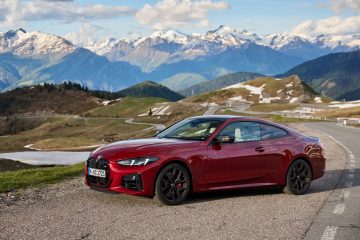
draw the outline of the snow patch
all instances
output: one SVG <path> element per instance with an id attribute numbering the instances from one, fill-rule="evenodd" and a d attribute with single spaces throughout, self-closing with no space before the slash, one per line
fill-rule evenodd
<path id="1" fill-rule="evenodd" d="M 290 103 L 294 103 L 299 99 L 297 98 L 291 98 L 289 102 Z"/>
<path id="2" fill-rule="evenodd" d="M 245 98 L 244 100 L 242 96 L 236 96 L 238 97 L 233 97 L 228 99 L 228 101 L 246 101 Z"/>
<path id="3" fill-rule="evenodd" d="M 322 103 L 322 101 L 321 97 L 315 97 L 314 99 L 316 103 Z"/>
<path id="4" fill-rule="evenodd" d="M 266 84 L 261 85 L 263 86 L 257 87 L 256 87 L 248 85 L 241 83 L 237 83 L 239 84 L 235 84 L 224 88 L 223 89 L 242 88 L 244 88 L 250 91 L 251 94 L 262 95 L 262 92 Z"/>
<path id="5" fill-rule="evenodd" d="M 109 100 L 105 101 L 104 100 L 101 104 L 105 106 L 106 106 L 112 102 Z"/>
<path id="6" fill-rule="evenodd" d="M 272 103 L 273 100 L 279 100 L 282 98 L 278 97 L 267 97 L 269 98 L 264 98 L 259 101 L 259 103 Z"/>
<path id="7" fill-rule="evenodd" d="M 217 106 L 219 105 L 214 102 L 210 103 L 205 103 L 199 104 L 204 107 L 210 107 Z"/>
<path id="8" fill-rule="evenodd" d="M 151 108 L 152 116 L 158 116 L 169 115 L 172 113 L 170 112 L 166 112 L 169 110 L 170 106 L 168 105 L 164 106 L 161 106 L 156 108 L 152 108 L 152 110 Z M 149 110 L 148 112 L 141 114 L 137 115 L 140 117 L 145 116 L 149 116 Z"/>
<path id="9" fill-rule="evenodd" d="M 294 103 L 298 101 L 298 98 L 296 97 L 292 98 L 291 98 L 289 102 L 290 103 Z"/>
<path id="10" fill-rule="evenodd" d="M 292 94 L 294 90 L 291 90 L 287 92 L 288 95 L 292 95 Z"/>

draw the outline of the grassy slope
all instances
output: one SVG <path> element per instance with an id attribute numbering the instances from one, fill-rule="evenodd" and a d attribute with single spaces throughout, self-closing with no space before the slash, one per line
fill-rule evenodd
<path id="1" fill-rule="evenodd" d="M 55 86 L 48 89 L 38 86 L 31 87 L 33 88 L 27 87 L 21 88 L 0 94 L 0 115 L 5 116 L 14 114 L 43 115 L 50 115 L 55 113 L 62 114 L 78 114 L 98 106 L 97 102 L 99 99 L 86 92 L 78 90 L 67 90 L 59 86 Z"/>
<path id="2" fill-rule="evenodd" d="M 215 79 L 200 83 L 196 84 L 196 83 L 188 88 L 181 91 L 179 92 L 182 94 L 186 96 L 191 96 L 214 91 L 218 90 L 227 86 L 257 78 L 258 77 L 262 76 L 261 74 L 244 72 L 238 72 L 236 73 L 232 73 L 221 76 Z"/>
<path id="3" fill-rule="evenodd" d="M 30 144 L 34 144 L 34 147 L 49 149 L 64 149 L 91 145 L 102 144 L 107 142 L 142 136 L 152 135 L 152 133 L 148 131 L 141 132 L 141 130 L 150 126 L 144 125 L 136 125 L 124 123 L 124 120 L 118 119 L 113 119 L 109 120 L 105 119 L 79 119 L 53 118 L 51 120 L 43 124 L 39 127 L 22 133 L 1 138 L 0 152 L 6 152 L 24 150 L 23 146 Z"/>
<path id="4" fill-rule="evenodd" d="M 262 94 L 264 98 L 272 97 L 280 97 L 282 102 L 287 104 L 289 98 L 297 98 L 301 99 L 301 102 L 308 103 L 314 103 L 314 98 L 317 94 L 313 90 L 308 88 L 308 86 L 301 82 L 297 77 L 291 76 L 292 77 L 285 78 L 281 80 L 277 80 L 273 78 L 269 77 L 260 77 L 256 79 L 245 82 L 242 84 L 253 86 L 258 88 L 264 86 Z M 255 103 L 259 103 L 259 95 L 253 94 L 247 89 L 243 88 L 232 88 L 228 89 L 224 89 L 195 96 L 187 98 L 186 101 L 191 102 L 197 103 L 210 102 L 215 102 L 221 104 L 225 104 L 229 98 L 241 96 L 242 98 Z"/>
<path id="5" fill-rule="evenodd" d="M 83 163 L 70 166 L 63 166 L 44 168 L 37 168 L 15 171 L 9 171 L 0 173 L 0 192 L 7 192 L 15 189 L 38 185 L 43 184 L 54 183 L 65 179 L 71 177 L 78 176 L 82 173 Z"/>
<path id="6" fill-rule="evenodd" d="M 255 104 L 251 106 L 250 106 L 249 110 L 257 112 L 272 112 L 277 111 L 292 110 L 297 109 L 295 108 L 299 107 L 299 104 L 286 104 L 276 103 L 272 103 L 270 104 Z"/>
<path id="7" fill-rule="evenodd" d="M 166 102 L 167 100 L 160 98 L 155 98 L 151 97 L 145 98 L 127 97 L 119 101 L 112 104 L 106 106 L 102 106 L 91 110 L 83 114 L 84 116 L 95 117 L 119 117 L 132 118 L 136 116 L 149 110 L 153 105 L 157 103 Z"/>
<path id="8" fill-rule="evenodd" d="M 335 109 L 330 109 L 325 111 L 319 112 L 314 114 L 315 116 L 332 118 L 341 117 L 347 117 L 360 118 L 360 107 L 351 107 L 353 108 Z"/>
<path id="9" fill-rule="evenodd" d="M 304 119 L 298 118 L 291 118 L 283 117 L 279 115 L 265 114 L 267 113 L 262 114 L 258 114 L 254 115 L 245 113 L 235 112 L 228 109 L 226 110 L 221 110 L 217 112 L 216 113 L 216 114 L 223 115 L 223 114 L 228 115 L 236 115 L 241 116 L 252 117 L 267 120 L 279 123 L 285 123 L 300 122 L 319 121 L 319 120 Z"/>

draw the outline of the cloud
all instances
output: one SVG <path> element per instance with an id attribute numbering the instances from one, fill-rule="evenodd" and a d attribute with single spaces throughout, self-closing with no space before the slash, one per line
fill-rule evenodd
<path id="1" fill-rule="evenodd" d="M 69 0 L 33 0 L 29 1 L 13 0 L 1 0 L 0 9 L 0 26 L 10 27 L 19 26 L 29 21 L 50 20 L 54 20 L 68 23 L 76 21 L 80 21 L 96 19 L 104 19 L 115 18 L 121 16 L 134 15 L 135 10 L 126 6 L 115 6 L 96 4 L 81 5 Z"/>
<path id="2" fill-rule="evenodd" d="M 161 0 L 154 5 L 146 4 L 136 13 L 135 18 L 140 24 L 145 25 L 149 25 L 156 29 L 161 30 L 168 29 L 194 27 L 206 27 L 210 25 L 209 21 L 207 17 L 209 11 L 214 10 L 227 10 L 230 6 L 227 2 L 223 1 L 219 1 L 215 2 L 211 0 Z"/>
<path id="3" fill-rule="evenodd" d="M 315 21 L 308 20 L 301 23 L 294 28 L 293 27 L 292 33 L 297 34 L 304 34 L 312 36 L 323 34 L 349 34 L 358 33 L 360 30 L 360 15 L 354 16 L 342 18 L 343 17 L 335 16 Z"/>
<path id="4" fill-rule="evenodd" d="M 63 36 L 70 41 L 74 44 L 89 43 L 91 43 L 98 40 L 103 39 L 109 38 L 112 34 L 106 28 L 88 23 L 84 23 L 81 27 L 78 32 L 71 32 Z"/>
<path id="5" fill-rule="evenodd" d="M 349 10 L 360 13 L 360 1 L 358 0 L 331 0 L 330 5 L 331 9 L 335 12 L 338 13 L 345 10 Z"/>
<path id="6" fill-rule="evenodd" d="M 340 13 L 344 11 L 352 11 L 357 15 L 345 17 L 339 16 L 333 16 L 326 18 L 320 19 L 315 21 L 313 20 L 307 20 L 299 24 L 292 29 L 292 33 L 300 35 L 303 34 L 307 35 L 314 36 L 322 34 L 352 34 L 360 32 L 360 0 L 331 0 L 326 4 L 322 6 L 329 8 L 336 14 Z"/>

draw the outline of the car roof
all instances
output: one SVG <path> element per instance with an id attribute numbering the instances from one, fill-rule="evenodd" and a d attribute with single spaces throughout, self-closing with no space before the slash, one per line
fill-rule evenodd
<path id="1" fill-rule="evenodd" d="M 206 119 L 223 120 L 235 119 L 240 120 L 261 120 L 259 119 L 253 118 L 241 116 L 233 115 L 202 115 L 204 116 L 199 116 L 189 117 L 192 119 Z"/>
<path id="2" fill-rule="evenodd" d="M 189 118 L 191 119 L 210 119 L 224 121 L 249 121 L 258 122 L 275 126 L 280 128 L 285 129 L 288 131 L 294 132 L 294 130 L 286 126 L 270 121 L 258 118 L 244 116 L 232 115 L 204 115 L 202 116 L 197 116 Z"/>

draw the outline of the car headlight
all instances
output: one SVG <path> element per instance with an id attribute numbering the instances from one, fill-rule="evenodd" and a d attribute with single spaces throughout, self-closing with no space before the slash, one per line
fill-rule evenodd
<path id="1" fill-rule="evenodd" d="M 137 157 L 139 158 L 135 158 L 123 160 L 116 161 L 119 165 L 130 166 L 144 166 L 156 161 L 160 159 L 156 157 Z"/>

